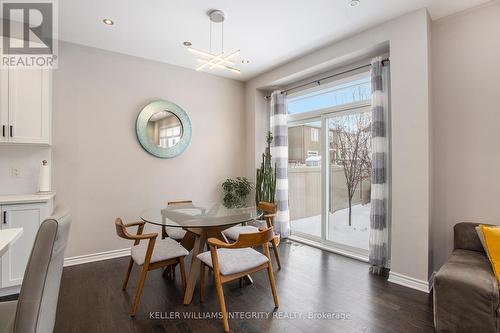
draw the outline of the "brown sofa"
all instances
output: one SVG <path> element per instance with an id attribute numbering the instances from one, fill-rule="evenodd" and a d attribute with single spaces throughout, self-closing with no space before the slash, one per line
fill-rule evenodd
<path id="1" fill-rule="evenodd" d="M 454 249 L 448 260 L 435 276 L 433 288 L 434 312 L 434 323 L 437 332 L 465 332 L 469 333 L 478 332 L 486 333 L 491 332 L 500 332 L 499 287 L 489 260 L 485 252 L 475 229 L 478 224 L 472 223 L 457 223 L 454 228 Z"/>

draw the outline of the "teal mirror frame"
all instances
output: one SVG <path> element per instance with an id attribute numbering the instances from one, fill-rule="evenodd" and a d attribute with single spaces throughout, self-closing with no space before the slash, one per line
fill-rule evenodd
<path id="1" fill-rule="evenodd" d="M 154 156 L 165 159 L 173 158 L 183 153 L 189 145 L 191 141 L 192 131 L 192 127 L 190 119 L 187 113 L 180 107 L 174 103 L 163 100 L 157 100 L 145 106 L 139 114 L 136 120 L 136 132 L 137 138 L 142 147 L 149 153 Z M 178 117 L 182 125 L 182 136 L 179 142 L 172 147 L 166 148 L 159 147 L 151 141 L 147 134 L 147 128 L 148 122 L 152 115 L 162 111 L 167 111 L 172 113 Z"/>

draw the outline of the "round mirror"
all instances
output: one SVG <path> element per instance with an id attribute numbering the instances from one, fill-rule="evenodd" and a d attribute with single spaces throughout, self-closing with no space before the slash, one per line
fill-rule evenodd
<path id="1" fill-rule="evenodd" d="M 149 104 L 141 110 L 136 122 L 136 131 L 139 142 L 146 151 L 155 156 L 162 158 L 171 158 L 180 155 L 189 145 L 191 138 L 191 123 L 187 113 L 174 103 L 159 100 Z"/>
<path id="2" fill-rule="evenodd" d="M 161 148 L 169 148 L 174 146 L 180 142 L 183 133 L 182 124 L 180 120 L 176 115 L 171 112 L 167 111 L 159 111 L 152 115 L 149 119 L 147 126 L 147 133 L 149 138 L 153 144 Z"/>

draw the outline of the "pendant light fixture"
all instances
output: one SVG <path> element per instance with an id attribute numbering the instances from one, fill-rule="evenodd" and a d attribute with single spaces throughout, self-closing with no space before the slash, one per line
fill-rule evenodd
<path id="1" fill-rule="evenodd" d="M 235 67 L 235 62 L 231 60 L 239 54 L 240 50 L 233 51 L 227 54 L 224 51 L 224 24 L 225 16 L 224 12 L 215 9 L 208 12 L 208 16 L 210 21 L 210 49 L 206 51 L 194 48 L 190 42 L 184 42 L 184 44 L 190 52 L 194 53 L 201 57 L 196 60 L 201 64 L 195 69 L 198 71 L 205 69 L 211 69 L 218 68 L 228 70 L 232 72 L 240 74 L 241 73 L 239 69 Z M 221 48 L 220 53 L 212 53 L 212 24 L 222 24 L 221 35 Z"/>

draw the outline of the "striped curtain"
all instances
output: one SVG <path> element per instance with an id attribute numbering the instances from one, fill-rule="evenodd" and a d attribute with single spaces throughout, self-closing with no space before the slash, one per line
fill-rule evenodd
<path id="1" fill-rule="evenodd" d="M 370 228 L 369 245 L 369 260 L 371 273 L 381 275 L 387 270 L 389 250 L 388 239 L 388 177 L 387 173 L 388 153 L 387 127 L 388 121 L 388 70 L 383 65 L 381 57 L 377 57 L 371 61 L 371 84 L 372 98 L 371 102 L 372 114 L 372 149 L 371 196 Z"/>
<path id="2" fill-rule="evenodd" d="M 281 93 L 281 91 L 276 91 L 271 94 L 271 100 L 270 125 L 273 138 L 271 146 L 271 152 L 273 164 L 276 169 L 276 193 L 275 200 L 277 204 L 277 213 L 274 219 L 274 226 L 276 231 L 283 238 L 290 236 L 290 221 L 288 203 L 288 129 L 287 124 L 286 95 Z"/>

